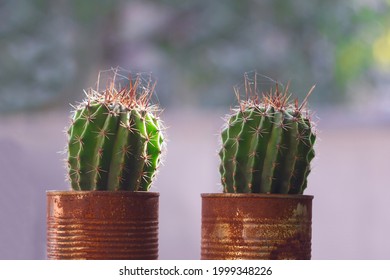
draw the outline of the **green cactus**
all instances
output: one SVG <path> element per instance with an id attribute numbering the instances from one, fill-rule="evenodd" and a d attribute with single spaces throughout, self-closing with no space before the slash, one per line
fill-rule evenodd
<path id="1" fill-rule="evenodd" d="M 150 99 L 154 91 L 155 83 L 142 84 L 141 76 L 137 75 L 136 79 L 129 79 L 129 85 L 122 89 L 113 82 L 102 93 L 89 88 L 86 100 L 76 107 L 68 133 L 68 175 L 73 190 L 109 190 L 148 191 L 155 175 L 160 162 L 164 139 L 162 133 L 162 124 L 157 115 L 158 109 L 155 105 L 150 105 Z"/>
<path id="2" fill-rule="evenodd" d="M 222 147 L 219 154 L 221 160 L 220 171 L 223 188 L 225 193 L 265 193 L 302 194 L 307 185 L 307 177 L 310 172 L 310 162 L 315 155 L 313 147 L 316 137 L 309 114 L 306 108 L 307 98 L 314 88 L 313 86 L 300 107 L 297 100 L 289 103 L 288 85 L 284 92 L 280 92 L 277 83 L 275 90 L 271 89 L 269 93 L 265 94 L 260 99 L 255 83 L 251 84 L 246 76 L 245 87 L 247 96 L 246 100 L 239 100 L 239 107 L 235 109 L 232 115 L 228 116 L 227 125 L 222 131 Z"/>

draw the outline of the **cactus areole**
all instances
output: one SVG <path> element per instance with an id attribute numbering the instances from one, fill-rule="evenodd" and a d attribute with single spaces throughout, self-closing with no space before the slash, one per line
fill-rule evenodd
<path id="1" fill-rule="evenodd" d="M 148 191 L 158 168 L 163 145 L 162 125 L 158 115 L 159 110 L 156 105 L 150 105 L 150 100 L 154 91 L 155 83 L 143 82 L 138 74 L 135 79 L 128 79 L 127 87 L 119 88 L 113 81 L 102 93 L 90 88 L 86 93 L 86 99 L 80 104 L 75 109 L 71 124 L 68 130 L 68 175 L 73 190 L 142 191 Z"/>
<path id="2" fill-rule="evenodd" d="M 245 78 L 246 100 L 240 100 L 239 94 L 236 90 L 239 105 L 227 119 L 226 127 L 222 131 L 222 147 L 219 154 L 221 160 L 220 171 L 224 193 L 269 193 L 292 194 L 302 194 L 307 185 L 307 177 L 310 172 L 310 163 L 314 156 L 314 151 L 313 147 L 316 137 L 310 115 L 306 108 L 307 98 L 314 88 L 313 86 L 300 106 L 297 101 L 289 102 L 288 84 L 284 91 L 280 91 L 278 85 L 260 97 L 256 88 L 256 83 L 251 83 Z"/>

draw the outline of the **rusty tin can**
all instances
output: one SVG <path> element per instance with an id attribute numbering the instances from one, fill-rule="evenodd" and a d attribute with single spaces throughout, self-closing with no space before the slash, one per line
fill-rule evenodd
<path id="1" fill-rule="evenodd" d="M 54 259 L 158 259 L 158 226 L 159 194 L 154 192 L 98 191 L 47 191 L 47 259 Z"/>
<path id="2" fill-rule="evenodd" d="M 302 195 L 254 194 L 202 194 L 202 221 L 201 244 L 201 259 L 311 259 L 311 240 L 312 202 L 313 196 Z"/>

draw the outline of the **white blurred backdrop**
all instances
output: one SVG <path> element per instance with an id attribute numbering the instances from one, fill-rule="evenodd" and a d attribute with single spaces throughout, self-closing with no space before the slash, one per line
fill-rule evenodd
<path id="1" fill-rule="evenodd" d="M 319 126 L 319 140 L 316 146 L 317 153 L 309 179 L 309 184 L 306 194 L 314 195 L 313 208 L 313 238 L 312 253 L 313 259 L 390 259 L 390 243 L 388 239 L 390 232 L 389 202 L 390 194 L 389 176 L 390 156 L 390 127 L 388 122 L 383 122 L 370 115 L 359 123 L 348 124 L 348 119 L 353 120 L 354 113 L 344 116 L 347 121 L 340 123 L 337 118 L 328 117 L 338 113 L 322 111 Z M 67 142 L 62 130 L 68 123 L 68 113 L 64 111 L 48 111 L 37 114 L 21 114 L 1 118 L 0 159 L 1 194 L 0 199 L 0 259 L 45 259 L 45 190 L 69 190 L 68 183 L 64 181 L 66 169 L 63 164 L 64 155 L 59 153 Z M 168 128 L 167 133 L 168 139 L 165 163 L 161 168 L 152 190 L 160 192 L 160 259 L 200 259 L 200 235 L 201 201 L 200 194 L 204 192 L 221 192 L 218 169 L 219 131 L 223 123 L 222 116 L 228 112 L 219 111 L 205 111 L 189 109 L 180 111 L 170 110 L 165 111 L 162 116 Z"/>

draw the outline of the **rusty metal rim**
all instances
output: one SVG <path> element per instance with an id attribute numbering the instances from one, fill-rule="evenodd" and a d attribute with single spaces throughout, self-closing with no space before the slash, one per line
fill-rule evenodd
<path id="1" fill-rule="evenodd" d="M 135 192 L 129 191 L 96 191 L 98 190 L 90 191 L 73 191 L 75 190 L 63 191 L 50 190 L 46 191 L 47 196 L 52 196 L 56 195 L 67 196 L 83 195 L 96 196 L 96 197 L 101 196 L 134 196 L 143 197 L 141 196 L 150 197 L 159 197 L 160 193 L 159 192 L 139 191 Z"/>
<path id="2" fill-rule="evenodd" d="M 201 196 L 203 198 L 253 198 L 272 199 L 276 198 L 285 199 L 306 199 L 311 200 L 315 197 L 313 195 L 285 194 L 269 194 L 247 193 L 202 193 Z"/>

